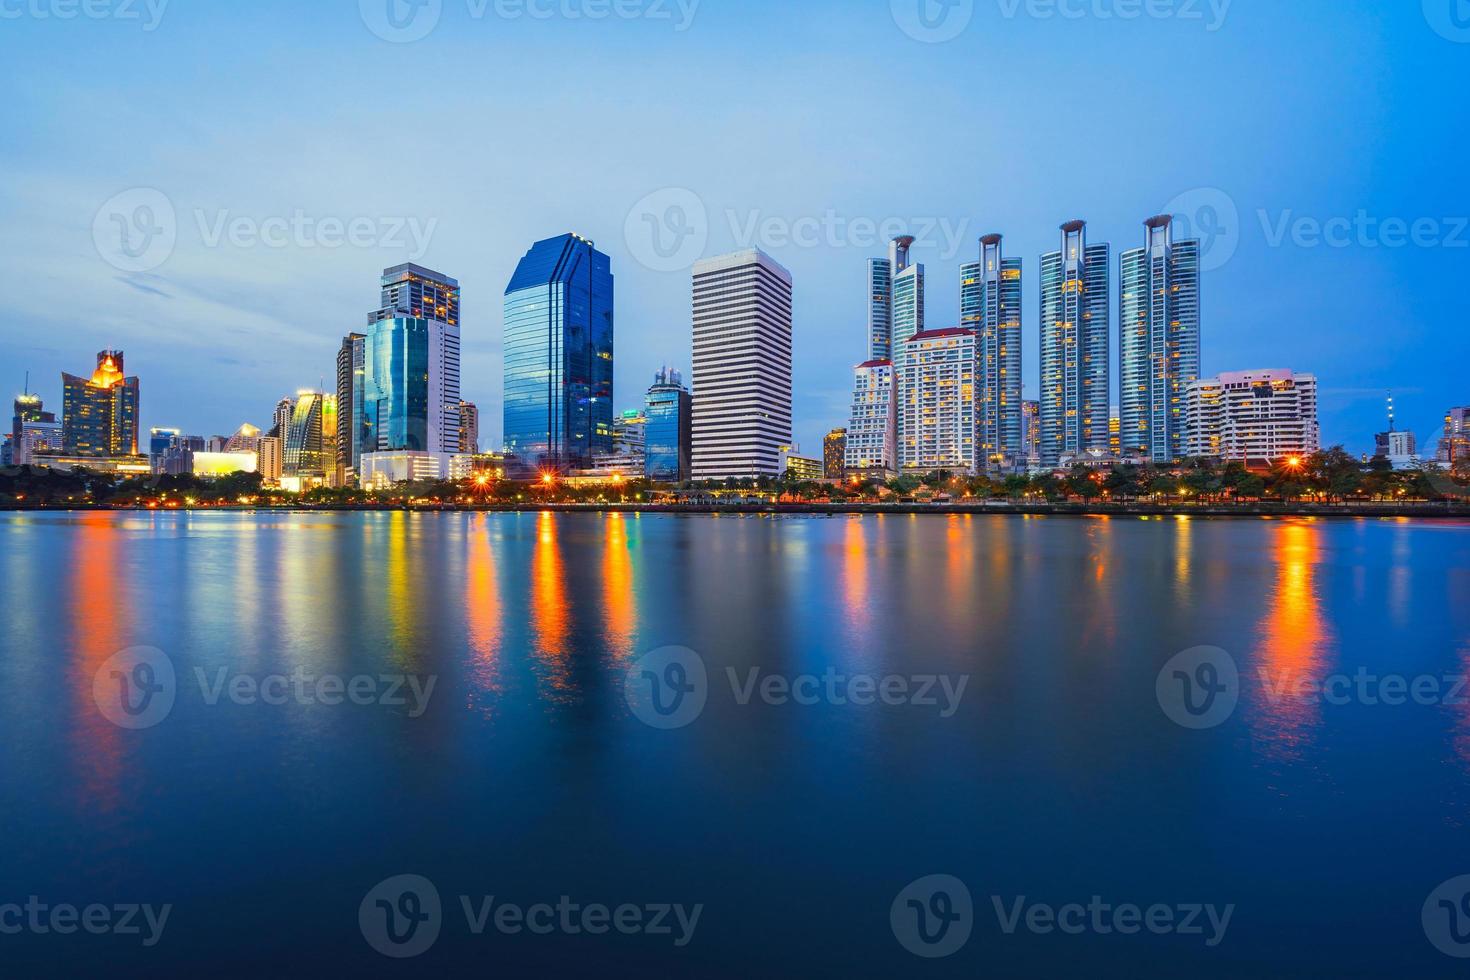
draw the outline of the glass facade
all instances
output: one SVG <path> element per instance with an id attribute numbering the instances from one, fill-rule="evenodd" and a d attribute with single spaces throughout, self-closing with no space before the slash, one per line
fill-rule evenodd
<path id="1" fill-rule="evenodd" d="M 438 446 L 431 449 L 429 387 L 425 382 L 429 375 L 431 320 L 395 318 L 378 322 L 369 327 L 364 343 L 363 398 L 360 425 L 360 452 L 405 450 L 416 451 L 440 451 Z"/>
<path id="2" fill-rule="evenodd" d="M 284 455 L 284 472 L 286 476 L 324 481 L 329 475 L 329 470 L 335 466 L 337 413 L 335 397 L 317 392 L 303 392 L 298 396 L 286 435 Z"/>
<path id="3" fill-rule="evenodd" d="M 365 349 L 366 334 L 350 333 L 344 338 L 338 354 L 337 369 L 338 443 L 337 463 L 340 477 L 344 482 L 355 477 L 359 466 L 363 425 L 363 397 Z"/>
<path id="4" fill-rule="evenodd" d="M 1171 216 L 1158 216 L 1145 223 L 1147 243 L 1143 248 L 1126 251 L 1121 257 L 1120 328 L 1121 368 L 1120 423 L 1123 452 L 1163 464 L 1181 460 L 1185 453 L 1185 390 L 1200 378 L 1200 244 L 1198 240 L 1173 241 Z"/>
<path id="5" fill-rule="evenodd" d="M 524 466 L 562 471 L 589 465 L 594 455 L 607 455 L 613 448 L 614 281 L 608 256 L 596 250 L 591 242 L 571 234 L 536 243 L 521 261 L 505 293 L 504 433 L 506 453 L 515 455 Z"/>
<path id="6" fill-rule="evenodd" d="M 692 396 L 675 371 L 661 371 L 647 394 L 645 409 L 645 475 L 648 480 L 661 483 L 685 483 L 692 477 Z"/>
<path id="7" fill-rule="evenodd" d="M 1022 408 L 1023 387 L 1022 332 L 1022 260 L 1002 257 L 1002 236 L 992 234 L 981 240 L 981 260 L 961 266 L 961 327 L 975 332 L 980 342 L 980 372 L 978 388 L 978 433 L 981 461 L 992 471 L 1011 469 L 1024 459 Z"/>
<path id="8" fill-rule="evenodd" d="M 1062 249 L 1042 257 L 1040 441 L 1039 456 L 1044 465 L 1057 466 L 1064 457 L 1078 457 L 1087 452 L 1108 453 L 1111 397 L 1110 344 L 1110 278 L 1111 246 L 1087 243 L 1085 222 L 1073 221 L 1062 226 Z"/>

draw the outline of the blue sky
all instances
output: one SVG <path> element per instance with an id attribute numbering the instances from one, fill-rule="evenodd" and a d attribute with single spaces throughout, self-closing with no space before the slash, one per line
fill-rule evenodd
<path id="1" fill-rule="evenodd" d="M 640 233 L 639 202 L 678 203 L 704 255 L 762 243 L 796 278 L 796 435 L 809 451 L 846 415 L 851 366 L 864 358 L 865 265 L 883 225 L 923 232 L 915 257 L 927 265 L 931 325 L 958 320 L 958 268 L 993 230 L 1025 261 L 1027 396 L 1036 393 L 1038 255 L 1056 246 L 1058 224 L 1079 216 L 1118 252 L 1141 242 L 1143 219 L 1174 205 L 1216 230 L 1204 295 L 1204 371 L 1283 367 L 1320 375 L 1324 439 L 1366 451 L 1393 388 L 1402 424 L 1432 440 L 1447 407 L 1470 402 L 1465 289 L 1470 277 L 1466 152 L 1470 147 L 1470 0 L 964 0 L 931 23 L 955 38 L 934 44 L 912 18 L 913 0 L 683 0 L 442 0 L 432 32 L 411 44 L 385 41 L 367 26 L 387 0 L 221 2 L 106 0 L 0 0 L 0 73 L 8 99 L 0 143 L 0 254 L 9 272 L 0 384 L 19 389 L 26 369 L 43 397 L 59 407 L 59 371 L 86 371 L 97 348 L 120 346 L 143 381 L 144 422 L 208 435 L 267 420 L 277 398 L 331 376 L 337 342 L 375 306 L 378 271 L 411 258 L 459 278 L 464 288 L 464 396 L 482 405 L 486 445 L 499 445 L 501 295 L 518 259 L 534 240 L 575 230 L 610 254 L 617 281 L 617 407 L 634 407 L 659 364 L 689 368 L 690 290 L 687 269 L 665 270 Z M 155 237 L 131 270 L 104 246 L 114 212 L 132 217 L 163 195 L 174 237 Z"/>

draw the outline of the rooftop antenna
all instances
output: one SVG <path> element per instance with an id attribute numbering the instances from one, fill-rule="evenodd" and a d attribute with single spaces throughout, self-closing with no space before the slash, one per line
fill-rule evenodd
<path id="1" fill-rule="evenodd" d="M 29 373 L 28 369 L 25 373 L 24 395 L 28 398 L 29 394 Z"/>
<path id="2" fill-rule="evenodd" d="M 1396 432 L 1395 425 L 1395 417 L 1394 400 L 1392 391 L 1390 390 L 1387 401 L 1389 422 L 1389 433 Z"/>

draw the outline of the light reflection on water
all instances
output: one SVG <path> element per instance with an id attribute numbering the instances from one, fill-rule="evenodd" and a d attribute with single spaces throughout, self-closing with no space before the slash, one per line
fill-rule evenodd
<path id="1" fill-rule="evenodd" d="M 1272 896 L 1285 882 L 1308 881 L 1353 901 L 1341 921 L 1382 925 L 1379 893 L 1410 894 L 1461 869 L 1434 865 L 1470 823 L 1470 707 L 1334 707 L 1292 689 L 1333 672 L 1470 673 L 1470 537 L 1464 528 L 1402 523 L 873 516 L 804 520 L 616 515 L 306 514 L 302 515 L 20 515 L 0 518 L 9 629 L 0 633 L 0 663 L 26 694 L 0 716 L 8 756 L 0 790 L 16 825 L 15 873 L 84 895 L 102 873 L 170 894 L 257 864 L 319 905 L 405 867 L 441 875 L 583 883 L 601 898 L 631 880 L 674 895 L 726 898 L 747 917 L 725 946 L 713 924 L 714 957 L 750 956 L 749 930 L 789 930 L 790 907 L 770 901 L 772 883 L 803 908 L 870 903 L 926 872 L 946 871 L 1057 895 L 1185 893 L 1253 901 L 1257 921 L 1294 922 L 1302 903 Z M 378 708 L 206 706 L 184 691 L 172 717 L 149 733 L 120 732 L 92 704 L 92 674 L 110 655 L 131 644 L 164 647 L 187 682 L 194 670 L 432 673 L 440 679 L 433 710 L 421 719 Z M 633 657 L 668 644 L 697 649 L 718 686 L 726 671 L 968 674 L 971 688 L 954 719 L 914 710 L 742 706 L 714 686 L 706 714 L 685 732 L 656 732 L 638 723 L 623 701 L 623 674 Z M 1239 713 L 1217 731 L 1188 733 L 1169 724 L 1155 701 L 1156 672 L 1173 654 L 1204 643 L 1230 651 L 1245 681 Z M 839 950 L 807 971 L 859 973 L 888 949 L 838 925 Z M 174 849 L 141 864 L 126 845 L 166 839 Z M 1335 856 L 1383 854 L 1373 878 Z M 1181 883 L 1160 877 L 1178 863 L 1196 877 Z M 649 840 L 669 859 L 648 861 Z"/>

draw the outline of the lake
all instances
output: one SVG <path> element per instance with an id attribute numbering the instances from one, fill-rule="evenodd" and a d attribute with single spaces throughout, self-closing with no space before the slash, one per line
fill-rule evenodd
<path id="1" fill-rule="evenodd" d="M 1469 948 L 1470 788 L 1470 525 L 1449 522 L 880 516 L 801 518 L 614 514 L 78 513 L 0 514 L 3 596 L 0 810 L 7 831 L 0 877 L 0 972 L 9 977 L 72 975 L 899 976 L 1454 976 Z"/>

